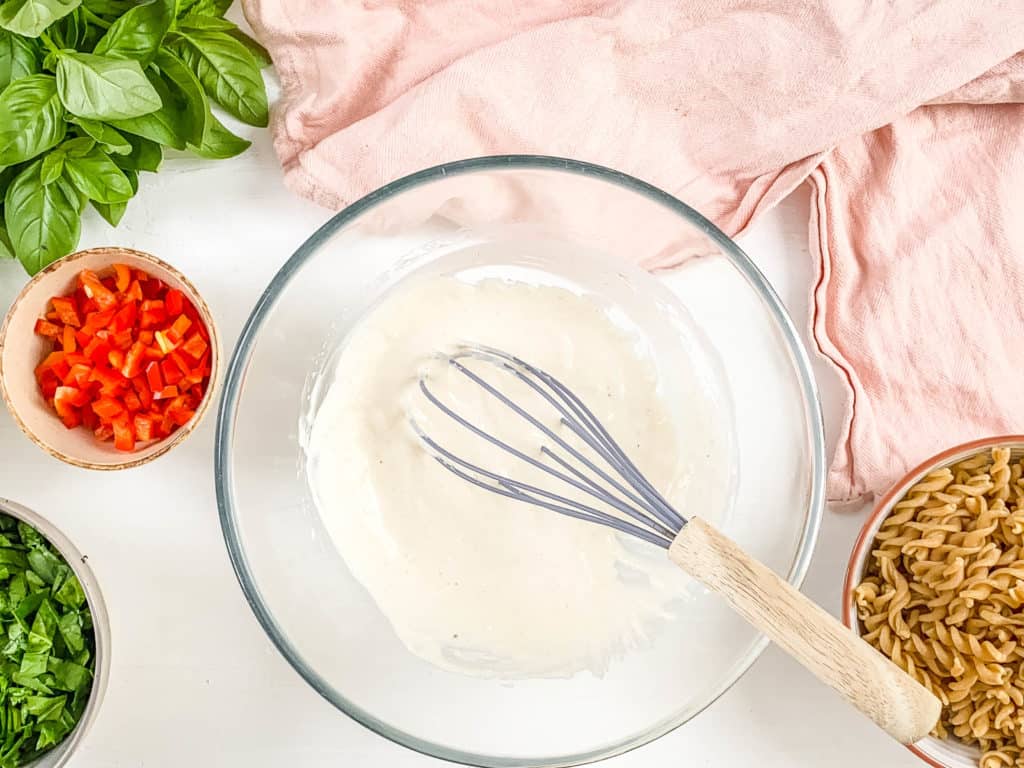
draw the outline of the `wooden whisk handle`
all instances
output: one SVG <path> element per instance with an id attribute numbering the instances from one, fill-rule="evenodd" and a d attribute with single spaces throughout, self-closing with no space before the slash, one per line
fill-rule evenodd
<path id="1" fill-rule="evenodd" d="M 942 706 L 936 697 L 888 659 L 767 567 L 748 555 L 736 543 L 702 520 L 694 518 L 687 523 L 671 545 L 669 556 L 682 569 L 722 597 L 744 618 L 898 741 L 908 744 L 923 738 L 934 728 Z"/>

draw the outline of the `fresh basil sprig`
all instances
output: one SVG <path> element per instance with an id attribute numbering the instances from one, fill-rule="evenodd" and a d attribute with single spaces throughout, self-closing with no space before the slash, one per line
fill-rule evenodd
<path id="1" fill-rule="evenodd" d="M 157 172 L 165 149 L 186 150 L 206 159 L 226 159 L 243 152 L 251 143 L 229 131 L 213 112 L 212 105 L 250 126 L 268 125 L 268 102 L 260 70 L 271 63 L 266 51 L 224 16 L 232 0 L 0 0 L 0 257 L 16 256 L 30 274 L 77 247 L 81 215 L 88 203 L 115 227 L 138 188 L 138 172 Z"/>

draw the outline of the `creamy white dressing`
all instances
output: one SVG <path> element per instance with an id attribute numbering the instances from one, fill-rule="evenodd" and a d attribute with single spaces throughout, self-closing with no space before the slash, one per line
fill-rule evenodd
<path id="1" fill-rule="evenodd" d="M 325 528 L 356 579 L 367 589 L 410 651 L 438 667 L 472 675 L 514 678 L 570 676 L 584 669 L 600 675 L 616 657 L 646 644 L 685 594 L 687 581 L 661 550 L 601 527 L 571 519 L 481 490 L 446 471 L 422 446 L 409 426 L 410 414 L 443 447 L 490 470 L 561 492 L 566 490 L 523 462 L 490 446 L 427 404 L 416 385 L 424 372 L 432 390 L 464 416 L 537 456 L 544 439 L 535 429 L 435 357 L 467 341 L 503 349 L 553 373 L 573 389 L 606 426 L 654 485 L 683 510 L 714 518 L 723 510 L 728 482 L 728 418 L 718 403 L 704 396 L 694 377 L 682 392 L 665 392 L 666 370 L 657 366 L 651 340 L 597 299 L 563 287 L 489 278 L 474 281 L 435 275 L 404 281 L 374 306 L 347 336 L 314 419 L 308 445 L 309 477 Z M 538 413 L 549 413 L 532 393 L 484 363 L 473 368 Z"/>

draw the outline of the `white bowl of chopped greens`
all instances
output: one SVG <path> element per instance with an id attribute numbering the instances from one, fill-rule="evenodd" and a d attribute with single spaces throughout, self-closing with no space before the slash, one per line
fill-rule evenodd
<path id="1" fill-rule="evenodd" d="M 42 517 L 19 504 L 0 498 L 0 768 L 57 768 L 68 763 L 97 714 L 107 683 L 110 644 L 108 619 L 98 584 L 86 559 L 62 533 Z"/>

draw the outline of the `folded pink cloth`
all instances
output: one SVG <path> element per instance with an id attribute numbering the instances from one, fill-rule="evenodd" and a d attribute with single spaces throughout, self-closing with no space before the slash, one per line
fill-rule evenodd
<path id="1" fill-rule="evenodd" d="M 1024 429 L 1024 391 L 1014 377 L 1024 366 L 1024 105 L 1024 14 L 1020 0 L 878 0 L 862 3 L 804 0 L 706 0 L 675 4 L 656 0 L 243 0 L 246 16 L 274 59 L 284 90 L 274 116 L 275 144 L 291 189 L 335 209 L 397 177 L 436 163 L 472 156 L 519 152 L 568 156 L 617 168 L 650 181 L 686 201 L 734 236 L 806 179 L 815 188 L 809 240 L 817 268 L 812 324 L 819 350 L 835 365 L 849 388 L 847 416 L 830 474 L 830 497 L 848 500 L 886 487 L 907 467 L 962 439 Z"/>

